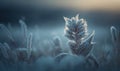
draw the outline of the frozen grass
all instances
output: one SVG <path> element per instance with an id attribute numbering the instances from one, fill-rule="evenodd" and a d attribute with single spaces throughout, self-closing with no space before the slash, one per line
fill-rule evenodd
<path id="1" fill-rule="evenodd" d="M 81 33 L 78 35 L 80 36 L 70 37 L 67 36 L 70 40 L 73 40 L 68 44 L 71 46 L 79 48 L 77 52 L 80 52 L 78 53 L 73 53 L 73 49 L 65 48 L 66 47 L 60 37 L 56 36 L 51 40 L 46 40 L 44 41 L 37 38 L 37 41 L 35 38 L 35 34 L 32 34 L 29 30 L 28 32 L 27 25 L 23 22 L 25 21 L 20 20 L 19 22 L 21 26 L 21 33 L 20 31 L 18 35 L 20 35 L 19 37 L 15 35 L 13 31 L 10 30 L 13 29 L 11 25 L 8 25 L 8 27 L 2 24 L 0 24 L 0 29 L 5 33 L 10 41 L 8 43 L 6 42 L 1 42 L 0 45 L 0 70 L 3 71 L 45 71 L 84 71 L 106 70 L 112 71 L 120 69 L 119 68 L 119 50 L 119 41 L 120 43 L 119 36 L 119 32 L 115 27 L 111 27 L 111 33 L 114 47 L 110 46 L 106 43 L 102 46 L 100 50 L 96 51 L 94 50 L 92 41 L 94 36 L 94 33 L 93 33 L 89 35 L 85 35 L 88 34 L 87 31 L 82 30 L 82 31 L 80 30 L 81 28 L 80 27 L 88 29 L 87 28 L 87 27 L 82 25 L 87 22 L 82 23 L 83 19 L 82 21 L 80 20 L 79 26 L 75 23 L 76 20 L 79 20 L 77 15 L 76 18 L 77 19 L 71 20 L 72 27 L 68 22 L 68 19 L 65 19 L 67 23 L 66 27 L 70 30 L 66 32 L 69 33 L 69 36 L 73 36 L 76 31 L 72 31 L 76 28 L 75 26 L 77 25 L 79 28 L 79 31 L 77 31 L 77 33 Z M 83 31 L 85 34 L 82 33 Z M 68 26 L 69 24 L 69 28 Z M 77 46 L 76 44 L 77 42 Z"/>

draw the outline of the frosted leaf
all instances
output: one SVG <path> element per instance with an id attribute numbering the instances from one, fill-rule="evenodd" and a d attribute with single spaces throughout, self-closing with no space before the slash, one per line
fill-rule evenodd
<path id="1" fill-rule="evenodd" d="M 76 42 L 74 41 L 69 41 L 68 44 L 70 47 L 71 48 L 75 48 Z"/>
<path id="2" fill-rule="evenodd" d="M 86 31 L 81 31 L 83 32 L 80 32 L 76 35 L 80 38 L 81 38 L 85 36 L 86 36 Z"/>
<path id="3" fill-rule="evenodd" d="M 8 59 L 9 57 L 7 50 L 7 49 L 4 45 L 0 43 L 0 47 L 2 54 L 4 58 Z"/>
<path id="4" fill-rule="evenodd" d="M 81 39 L 83 37 L 86 36 L 87 33 L 87 24 L 86 21 L 84 19 L 79 19 L 79 15 L 77 15 L 76 17 L 72 17 L 70 22 L 67 22 L 67 25 L 65 26 L 65 31 L 66 31 L 65 35 L 67 35 L 67 36 L 69 39 L 72 39 L 70 38 L 71 37 L 73 36 L 74 38 Z M 65 18 L 65 21 L 68 21 L 69 18 Z M 76 35 L 78 35 L 77 37 Z M 70 35 L 72 35 L 70 36 Z M 80 36 L 80 37 L 79 36 Z M 78 38 L 79 37 L 79 38 Z M 74 40 L 75 40 L 75 39 Z"/>
<path id="5" fill-rule="evenodd" d="M 4 24 L 0 24 L 0 28 L 4 31 L 11 40 L 14 41 L 14 39 L 11 32 L 9 30 Z"/>
<path id="6" fill-rule="evenodd" d="M 55 46 L 61 47 L 61 41 L 59 37 L 57 36 L 55 37 L 54 37 L 53 41 Z"/>
<path id="7" fill-rule="evenodd" d="M 30 57 L 32 48 L 32 35 L 31 33 L 28 37 L 27 42 L 27 46 L 28 58 Z"/>
<path id="8" fill-rule="evenodd" d="M 118 39 L 118 35 L 119 33 L 117 29 L 113 26 L 112 25 L 111 30 L 112 39 L 115 43 Z"/>
<path id="9" fill-rule="evenodd" d="M 74 31 L 76 26 L 77 25 L 71 24 L 68 25 L 64 27 L 67 28 L 71 30 L 72 31 Z"/>
<path id="10" fill-rule="evenodd" d="M 63 17 L 65 21 L 65 24 L 68 25 L 69 25 L 69 24 L 71 21 L 69 18 L 65 17 Z"/>
<path id="11" fill-rule="evenodd" d="M 55 61 L 59 62 L 65 57 L 69 55 L 70 55 L 72 54 L 65 53 L 61 53 L 55 57 Z"/>
<path id="12" fill-rule="evenodd" d="M 74 33 L 68 29 L 65 29 L 64 33 L 70 35 L 72 35 Z"/>
<path id="13" fill-rule="evenodd" d="M 94 67 L 98 68 L 99 66 L 99 64 L 96 58 L 93 54 L 89 54 L 91 55 L 88 55 L 86 60 L 87 60 L 88 63 L 90 63 L 89 67 Z"/>
<path id="14" fill-rule="evenodd" d="M 27 47 L 28 49 L 32 47 L 32 33 L 30 33 L 30 34 L 27 38 Z"/>
<path id="15" fill-rule="evenodd" d="M 28 43 L 26 43 L 27 41 L 27 32 L 28 34 L 27 26 L 23 20 L 19 20 L 20 26 L 21 24 L 21 29 L 23 36 L 23 44 L 26 45 Z M 26 47 L 28 46 L 25 46 L 25 48 Z"/>
<path id="16" fill-rule="evenodd" d="M 71 40 L 75 40 L 74 36 L 72 35 L 70 35 L 66 33 L 65 36 Z"/>
<path id="17" fill-rule="evenodd" d="M 76 24 L 79 20 L 79 14 L 77 14 L 75 18 L 76 18 Z"/>
<path id="18" fill-rule="evenodd" d="M 79 44 L 79 48 L 76 49 L 79 50 L 78 54 L 81 54 L 85 56 L 88 55 L 91 50 L 92 50 L 93 46 L 93 45 L 92 41 L 94 36 L 94 30 L 91 35 L 88 36 L 90 37 L 88 37 L 82 41 L 80 45 Z"/>

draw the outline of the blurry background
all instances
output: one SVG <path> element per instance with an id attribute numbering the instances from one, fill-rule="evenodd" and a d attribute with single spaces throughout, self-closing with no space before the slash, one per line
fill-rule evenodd
<path id="1" fill-rule="evenodd" d="M 61 37 L 62 41 L 66 41 L 65 42 L 68 40 L 64 37 L 64 31 L 63 33 L 65 23 L 63 17 L 64 16 L 71 18 L 72 16 L 76 16 L 76 14 L 80 14 L 80 18 L 83 18 L 87 20 L 89 31 L 90 32 L 93 30 L 95 30 L 95 39 L 94 41 L 96 42 L 97 46 L 101 48 L 105 43 L 111 44 L 110 26 L 116 26 L 119 30 L 120 26 L 120 0 L 0 0 L 0 23 L 6 24 L 4 25 L 10 24 L 14 27 L 15 27 L 19 26 L 19 22 L 18 24 L 19 19 L 23 19 L 26 23 L 28 25 L 29 29 L 34 35 L 36 38 L 43 39 L 47 39 L 57 35 Z M 19 28 L 15 28 L 14 33 L 17 33 L 18 35 L 20 34 L 16 32 L 20 29 Z M 2 37 L 4 37 L 4 38 L 0 38 L 4 40 L 5 39 L 4 34 L 1 33 Z"/>
<path id="2" fill-rule="evenodd" d="M 21 18 L 25 22 L 28 28 L 29 32 L 33 33 L 33 47 L 44 48 L 43 43 L 44 41 L 49 40 L 53 40 L 53 37 L 56 36 L 60 36 L 63 45 L 62 46 L 63 48 L 68 47 L 67 43 L 68 39 L 64 36 L 64 28 L 65 22 L 63 18 L 63 16 L 70 18 L 74 16 L 76 16 L 76 14 L 80 14 L 80 18 L 85 18 L 88 24 L 88 30 L 90 34 L 94 29 L 95 31 L 95 35 L 94 42 L 96 42 L 94 51 L 93 53 L 97 56 L 95 57 L 99 59 L 104 53 L 104 49 L 107 51 L 111 50 L 111 47 L 113 47 L 111 39 L 110 28 L 111 26 L 115 26 L 118 29 L 120 29 L 120 0 L 0 0 L 0 24 L 3 24 L 7 26 L 8 26 L 10 23 L 13 28 L 9 30 L 11 30 L 17 40 L 16 42 L 20 43 L 23 42 L 23 38 L 21 38 L 21 30 L 20 26 L 19 21 Z M 31 66 L 27 69 L 30 71 L 31 70 L 36 70 L 41 68 L 50 70 L 52 65 L 52 67 L 56 68 L 57 67 L 54 63 L 54 60 L 53 60 L 48 57 L 47 59 L 45 58 L 42 59 L 40 64 L 37 62 L 39 64 L 35 65 L 29 65 Z M 5 31 L 0 29 L 0 43 L 7 42 L 11 41 L 8 39 L 7 34 L 4 32 Z M 22 64 L 20 65 L 24 67 L 22 68 L 18 68 L 16 64 L 15 67 L 14 66 L 12 71 L 16 70 L 17 71 L 22 71 L 22 69 L 25 71 L 27 67 L 23 65 Z M 4 69 L 8 69 L 6 70 L 9 71 L 9 66 L 12 70 L 11 65 L 8 65 L 8 68 L 5 67 L 5 68 L 1 66 L 0 67 L 2 71 L 6 71 Z M 71 62 L 71 59 L 69 59 L 65 61 L 63 59 L 63 65 L 60 65 L 67 68 L 64 64 L 65 63 L 66 65 L 67 61 L 70 61 Z M 49 47 L 51 46 L 49 45 L 45 45 Z M 40 69 L 43 71 L 45 70 Z M 50 65 L 50 68 L 47 67 L 49 67 Z M 111 67 L 110 70 L 112 67 L 111 65 Z"/>

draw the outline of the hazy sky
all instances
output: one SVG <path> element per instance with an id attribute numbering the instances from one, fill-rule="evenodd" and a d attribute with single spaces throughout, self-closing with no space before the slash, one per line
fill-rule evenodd
<path id="1" fill-rule="evenodd" d="M 41 7 L 39 6 L 48 7 L 54 7 L 58 8 L 58 7 L 62 8 L 60 7 L 64 8 L 68 8 L 82 10 L 106 10 L 115 11 L 119 11 L 120 9 L 120 0 L 18 0 L 20 1 L 16 0 L 1 0 L 0 3 L 5 5 L 15 5 L 13 4 L 18 5 L 30 5 L 36 7 Z"/>

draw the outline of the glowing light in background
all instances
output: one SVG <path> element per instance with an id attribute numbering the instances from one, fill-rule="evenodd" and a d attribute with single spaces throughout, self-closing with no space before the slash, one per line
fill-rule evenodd
<path id="1" fill-rule="evenodd" d="M 69 8 L 81 10 L 100 10 L 115 11 L 119 11 L 120 9 L 120 0 L 28 0 L 30 1 L 21 0 L 17 1 L 19 0 L 8 1 L 10 0 L 3 0 L 5 1 L 0 1 L 1 7 L 3 5 L 7 6 L 14 5 L 20 5 L 25 7 L 26 6 L 32 6 L 36 8 L 44 7 L 48 8 L 46 7 L 51 8 L 49 7 L 54 8 Z"/>

